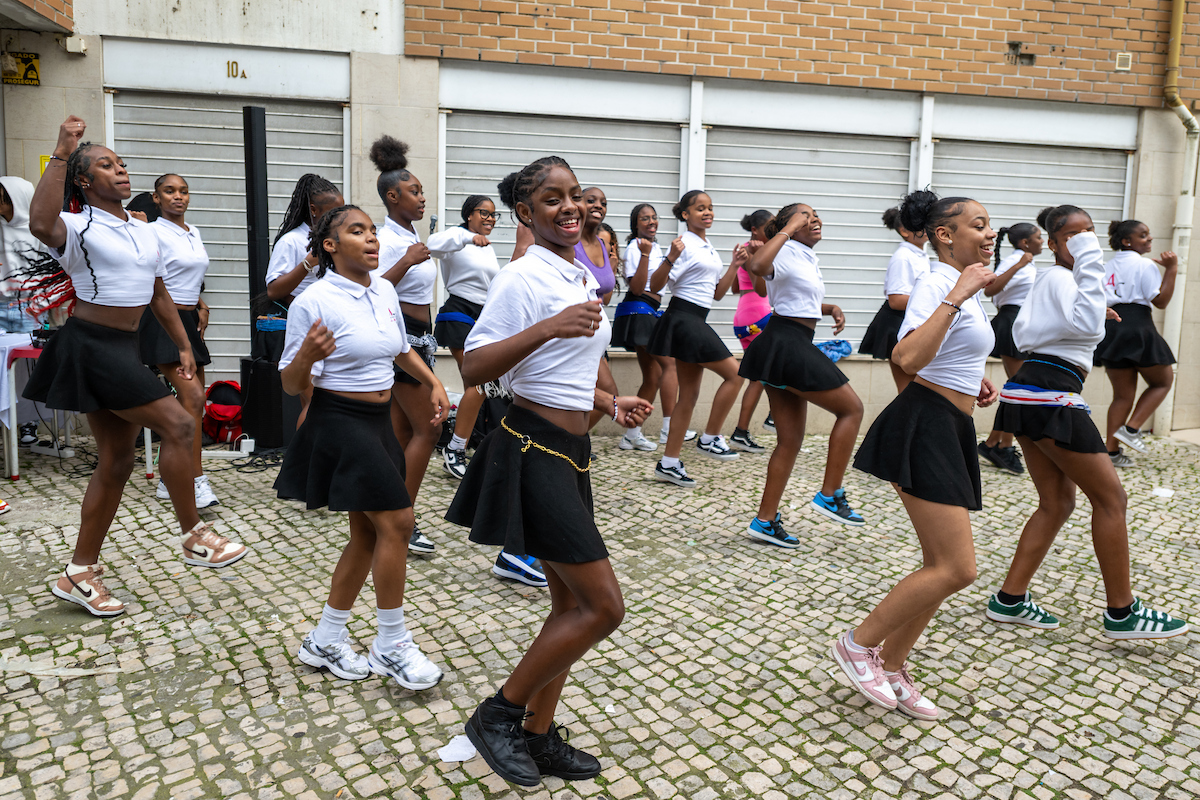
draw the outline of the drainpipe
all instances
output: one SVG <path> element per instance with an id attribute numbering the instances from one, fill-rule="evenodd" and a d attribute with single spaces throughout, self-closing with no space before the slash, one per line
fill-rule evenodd
<path id="1" fill-rule="evenodd" d="M 1168 107 L 1178 116 L 1185 129 L 1186 141 L 1181 181 L 1172 234 L 1172 250 L 1177 254 L 1179 262 L 1175 293 L 1165 312 L 1164 337 L 1174 353 L 1179 352 L 1181 338 L 1188 263 L 1195 199 L 1197 156 L 1200 149 L 1200 125 L 1180 97 L 1178 87 L 1181 51 L 1181 39 L 1186 0 L 1173 0 L 1167 60 L 1164 80 L 1163 95 Z M 1169 435 L 1173 427 L 1173 386 L 1156 414 L 1154 428 L 1159 435 Z"/>

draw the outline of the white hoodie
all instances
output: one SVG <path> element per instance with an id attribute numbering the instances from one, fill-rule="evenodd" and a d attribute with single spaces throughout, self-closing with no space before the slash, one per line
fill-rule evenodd
<path id="1" fill-rule="evenodd" d="M 24 268 L 33 253 L 47 253 L 47 248 L 31 234 L 29 227 L 29 209 L 34 190 L 33 184 L 22 178 L 14 176 L 2 176 L 0 180 L 13 205 L 13 215 L 11 221 L 6 220 L 0 215 L 0 241 L 3 247 L 0 264 L 0 292 L 10 294 L 16 291 L 16 286 L 9 280 L 13 272 Z"/>

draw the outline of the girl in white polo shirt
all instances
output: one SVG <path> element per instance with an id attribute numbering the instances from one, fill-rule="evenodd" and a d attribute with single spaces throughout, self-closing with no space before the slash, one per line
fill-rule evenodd
<path id="1" fill-rule="evenodd" d="M 216 534 L 197 514 L 191 462 L 195 422 L 139 358 L 137 327 L 148 304 L 178 350 L 177 378 L 195 381 L 195 365 L 189 338 L 164 283 L 157 239 L 149 225 L 130 217 L 121 205 L 130 195 L 129 176 L 122 161 L 109 148 L 80 142 L 87 124 L 72 115 L 60 126 L 57 145 L 30 203 L 30 231 L 49 248 L 73 283 L 76 299 L 73 314 L 42 351 L 23 395 L 53 408 L 86 413 L 99 458 L 83 500 L 79 531 L 73 557 L 51 589 L 56 597 L 78 604 L 93 615 L 105 617 L 121 614 L 125 608 L 103 585 L 98 558 L 134 464 L 135 440 L 144 426 L 156 431 L 162 439 L 159 463 L 182 535 L 179 544 L 185 564 L 221 568 L 244 557 L 248 549 Z"/>
<path id="2" fill-rule="evenodd" d="M 394 290 L 377 272 L 379 247 L 372 220 L 356 206 L 344 206 L 323 215 L 313 232 L 313 248 L 321 261 L 315 274 L 321 279 L 293 303 L 289 314 L 285 349 L 280 365 L 283 388 L 291 395 L 314 387 L 310 413 L 293 438 L 274 486 L 280 498 L 305 501 L 307 507 L 349 512 L 350 539 L 335 569 L 329 596 L 318 626 L 305 636 L 297 657 L 305 664 L 326 668 L 343 679 L 360 680 L 372 672 L 395 679 L 404 689 L 427 689 L 439 683 L 443 673 L 422 654 L 404 624 L 403 602 L 408 546 L 414 521 L 411 499 L 405 486 L 405 455 L 395 437 L 390 419 L 393 364 L 402 364 L 425 388 L 425 416 L 439 424 L 450 408 L 443 386 L 409 345 Z M 346 623 L 368 573 L 373 575 L 377 606 L 378 633 L 366 659 L 350 650 Z"/>
<path id="3" fill-rule="evenodd" d="M 714 211 L 711 198 L 703 191 L 691 190 L 672 208 L 676 219 L 686 224 L 687 229 L 678 240 L 683 249 L 677 259 L 667 258 L 656 268 L 649 281 L 650 291 L 659 292 L 668 285 L 673 296 L 667 310 L 658 321 L 647 349 L 650 353 L 675 359 L 679 388 L 679 396 L 663 457 L 655 467 L 655 479 L 686 488 L 694 488 L 696 481 L 687 474 L 680 459 L 681 450 L 699 394 L 704 368 L 713 371 L 722 381 L 714 396 L 705 432 L 697 440 L 697 451 L 719 460 L 737 459 L 738 455 L 726 443 L 721 431 L 727 416 L 737 398 L 742 381 L 738 373 L 738 364 L 706 319 L 713 302 L 722 298 L 731 287 L 738 268 L 746 261 L 747 251 L 739 245 L 728 269 L 707 239 L 707 232 L 713 223 Z"/>
<path id="4" fill-rule="evenodd" d="M 1156 330 L 1152 317 L 1152 307 L 1164 309 L 1172 299 L 1178 270 L 1178 257 L 1171 251 L 1162 252 L 1157 260 L 1149 257 L 1153 241 L 1148 226 L 1136 219 L 1110 223 L 1108 242 L 1115 254 L 1105 265 L 1106 300 L 1116 314 L 1106 322 L 1106 335 L 1096 350 L 1094 363 L 1104 366 L 1114 393 L 1107 419 L 1107 443 L 1110 459 L 1119 467 L 1131 466 L 1133 461 L 1120 450 L 1121 443 L 1138 453 L 1146 453 L 1147 447 L 1140 430 L 1165 398 L 1173 382 L 1174 357 L 1167 342 Z M 1139 376 L 1148 386 L 1138 398 L 1136 391 Z"/>
<path id="5" fill-rule="evenodd" d="M 1132 593 L 1125 492 L 1081 393 L 1096 344 L 1103 338 L 1105 318 L 1115 316 L 1106 306 L 1103 256 L 1090 216 L 1078 207 L 1067 205 L 1044 209 L 1037 220 L 1047 233 L 1056 264 L 1040 270 L 1012 328 L 1016 347 L 1029 354 L 1022 367 L 1001 390 L 995 426 L 1018 437 L 1039 495 L 1039 506 L 1023 529 L 1010 569 L 1000 589 L 989 600 L 985 616 L 994 621 L 1044 629 L 1058 628 L 1059 621 L 1032 600 L 1028 587 L 1074 507 L 1077 487 L 1088 497 L 1092 511 L 1092 539 L 1107 593 L 1107 609 L 1103 617 L 1103 634 L 1112 639 L 1161 639 L 1187 633 L 1187 622 L 1145 607 Z"/>
<path id="6" fill-rule="evenodd" d="M 491 768 L 508 781 L 527 786 L 537 785 L 545 774 L 578 781 L 600 773 L 599 760 L 568 745 L 554 721 L 558 700 L 573 664 L 620 625 L 624 612 L 620 589 L 593 516 L 588 414 L 601 409 L 627 428 L 641 423 L 653 408 L 639 397 L 616 397 L 596 388 L 600 361 L 609 341 L 610 327 L 601 309 L 596 279 L 587 267 L 574 258 L 574 245 L 580 240 L 584 208 L 580 186 L 565 160 L 550 155 L 533 163 L 503 182 L 501 199 L 535 238 L 523 257 L 509 263 L 493 280 L 485 305 L 465 344 L 464 379 L 474 385 L 499 378 L 516 396 L 503 421 L 479 446 L 446 516 L 452 522 L 471 527 L 471 540 L 540 558 L 551 594 L 551 611 L 534 642 L 496 695 L 483 701 L 466 726 L 467 735 Z"/>
<path id="7" fill-rule="evenodd" d="M 178 174 L 165 174 L 156 179 L 152 197 L 160 215 L 150 224 L 158 240 L 161 261 L 165 272 L 164 283 L 179 312 L 180 319 L 188 336 L 196 366 L 196 380 L 183 381 L 178 374 L 179 350 L 149 308 L 143 315 L 139 327 L 139 350 L 142 363 L 156 368 L 171 384 L 179 401 L 196 422 L 192 462 L 197 508 L 205 508 L 220 504 L 202 467 L 202 435 L 201 426 L 205 408 L 205 387 L 204 368 L 212 361 L 203 336 L 209 320 L 209 308 L 200 295 L 209 261 L 199 230 L 184 220 L 191 199 L 187 182 Z M 156 493 L 158 499 L 170 499 L 165 483 L 160 479 Z"/>
<path id="8" fill-rule="evenodd" d="M 910 193 L 900 206 L 900 221 L 908 231 L 925 231 L 936 255 L 928 274 L 918 279 L 910 295 L 892 359 L 915 378 L 873 423 L 855 458 L 854 466 L 892 483 L 907 510 L 923 551 L 923 567 L 901 580 L 855 630 L 844 633 L 833 646 L 833 656 L 854 685 L 870 702 L 926 721 L 938 718 L 938 708 L 918 690 L 905 665 L 909 653 L 943 601 L 975 580 L 976 569 L 969 511 L 982 508 L 980 475 L 972 413 L 974 405 L 987 406 L 996 400 L 996 389 L 984 376 L 985 362 L 995 343 L 979 292 L 995 278 L 990 269 L 995 239 L 987 212 L 979 203 L 964 197 L 939 198 L 929 190 Z"/>
<path id="9" fill-rule="evenodd" d="M 763 334 L 750 343 L 740 367 L 740 375 L 766 387 L 779 439 L 770 459 L 758 515 L 749 523 L 749 536 L 783 547 L 796 548 L 800 542 L 783 529 L 779 505 L 804 438 L 809 402 L 835 415 L 822 487 L 810 503 L 816 511 L 844 525 L 863 526 L 864 518 L 850 507 L 842 484 L 862 420 L 863 406 L 844 374 L 812 341 L 817 323 L 824 316 L 832 317 L 835 336 L 845 328 L 845 318 L 838 305 L 824 303 L 825 289 L 814 248 L 821 241 L 823 229 L 819 214 L 809 205 L 797 203 L 783 207 L 765 229 L 766 240 L 748 260 L 747 271 L 765 280 L 772 314 Z"/>
<path id="10" fill-rule="evenodd" d="M 891 360 L 891 353 L 896 344 L 898 332 L 903 322 L 906 306 L 916 280 L 929 272 L 929 259 L 924 250 L 927 239 L 924 231 L 909 231 L 900 223 L 898 206 L 884 212 L 882 220 L 886 227 L 899 235 L 904 240 L 890 258 L 885 275 L 884 288 L 885 300 L 865 332 L 859 348 L 859 353 L 871 355 L 874 359 L 887 360 L 899 394 L 913 378 Z"/>
<path id="11" fill-rule="evenodd" d="M 342 194 L 333 183 L 318 175 L 309 173 L 298 179 L 288 206 L 274 240 L 266 274 L 267 294 L 270 299 L 287 305 L 315 281 L 314 271 L 318 263 L 318 257 L 308 249 L 313 224 L 328 211 L 344 204 Z"/>

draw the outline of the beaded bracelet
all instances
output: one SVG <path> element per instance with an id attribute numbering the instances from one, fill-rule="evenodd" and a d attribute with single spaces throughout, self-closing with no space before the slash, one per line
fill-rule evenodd
<path id="1" fill-rule="evenodd" d="M 618 417 L 618 410 L 617 397 L 614 393 L 613 400 L 613 405 L 614 409 L 613 418 L 614 422 L 616 422 Z"/>
<path id="2" fill-rule="evenodd" d="M 942 300 L 941 303 L 949 306 L 957 312 L 961 312 L 961 307 L 947 300 Z"/>

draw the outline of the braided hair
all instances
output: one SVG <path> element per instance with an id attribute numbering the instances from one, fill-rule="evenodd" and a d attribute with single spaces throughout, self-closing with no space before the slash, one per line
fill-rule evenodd
<path id="1" fill-rule="evenodd" d="M 998 267 L 1001 261 L 1000 250 L 1000 244 L 1006 235 L 1012 248 L 1018 248 L 1020 242 L 1032 236 L 1037 232 L 1037 228 L 1034 224 L 1025 222 L 1016 224 L 1010 227 L 1002 227 L 997 233 L 994 260 L 994 264 Z"/>
<path id="2" fill-rule="evenodd" d="M 633 208 L 630 214 L 630 228 L 631 232 L 626 239 L 627 244 L 638 238 L 638 217 L 643 210 L 648 208 L 656 213 L 654 207 L 648 203 L 640 203 Z"/>
<path id="3" fill-rule="evenodd" d="M 302 176 L 297 182 L 292 194 L 289 204 L 272 245 L 276 245 L 281 237 L 305 223 L 313 227 L 316 221 L 311 219 L 310 206 L 316 198 L 326 196 L 339 194 L 340 190 L 330 181 L 316 174 L 309 173 Z"/>
<path id="4" fill-rule="evenodd" d="M 377 190 L 382 201 L 387 205 L 387 193 L 400 182 L 409 180 L 412 176 L 406 168 L 409 145 L 385 134 L 375 141 L 370 148 L 369 157 L 380 172 L 377 182 Z"/>
<path id="5" fill-rule="evenodd" d="M 310 233 L 309 250 L 317 255 L 318 265 L 315 272 L 318 279 L 322 278 L 330 270 L 336 271 L 331 253 L 325 250 L 322 245 L 325 240 L 332 238 L 335 242 L 339 241 L 337 228 L 348 213 L 355 210 L 362 210 L 357 206 L 348 204 L 340 206 L 325 213 L 314 224 Z"/>
<path id="6" fill-rule="evenodd" d="M 899 208 L 899 222 L 906 229 L 912 232 L 924 232 L 931 243 L 937 242 L 935 233 L 937 228 L 946 224 L 963 212 L 966 204 L 973 201 L 969 198 L 959 196 L 942 198 L 932 191 L 927 189 L 912 192 L 905 196 Z"/>
<path id="7" fill-rule="evenodd" d="M 773 239 L 787 224 L 799 208 L 806 205 L 802 203 L 792 203 L 780 209 L 771 221 L 768 222 L 763 232 L 767 240 Z"/>
<path id="8" fill-rule="evenodd" d="M 1129 219 L 1127 220 L 1110 222 L 1108 233 L 1108 239 L 1110 247 L 1113 251 L 1122 251 L 1128 249 L 1123 245 L 1123 240 L 1132 236 L 1133 232 L 1138 226 L 1144 224 L 1140 221 L 1135 219 Z"/>
<path id="9" fill-rule="evenodd" d="M 490 197 L 483 195 L 471 195 L 463 202 L 460 211 L 463 222 L 458 227 L 467 228 L 471 214 L 485 202 L 490 202 Z"/>
<path id="10" fill-rule="evenodd" d="M 1047 207 L 1040 212 L 1037 217 L 1038 224 L 1047 231 L 1048 236 L 1053 237 L 1061 230 L 1068 218 L 1076 214 L 1083 214 L 1091 219 L 1085 210 L 1073 205 L 1061 205 L 1056 207 Z"/>
<path id="11" fill-rule="evenodd" d="M 531 163 L 522 169 L 506 176 L 497 186 L 501 202 L 514 212 L 520 202 L 528 205 L 533 192 L 540 186 L 552 168 L 561 167 L 573 172 L 565 160 L 557 156 L 545 156 Z M 530 226 L 518 217 L 521 224 Z"/>
<path id="12" fill-rule="evenodd" d="M 79 182 L 79 177 L 91 177 L 89 170 L 92 160 L 88 153 L 91 149 L 99 146 L 89 142 L 79 144 L 67 159 L 64 186 L 63 211 L 71 213 L 81 213 L 85 205 L 88 211 L 88 222 L 79 234 L 79 245 L 93 282 L 93 300 L 98 294 L 98 281 L 85 241 L 85 236 L 93 220 L 93 211 Z"/>

